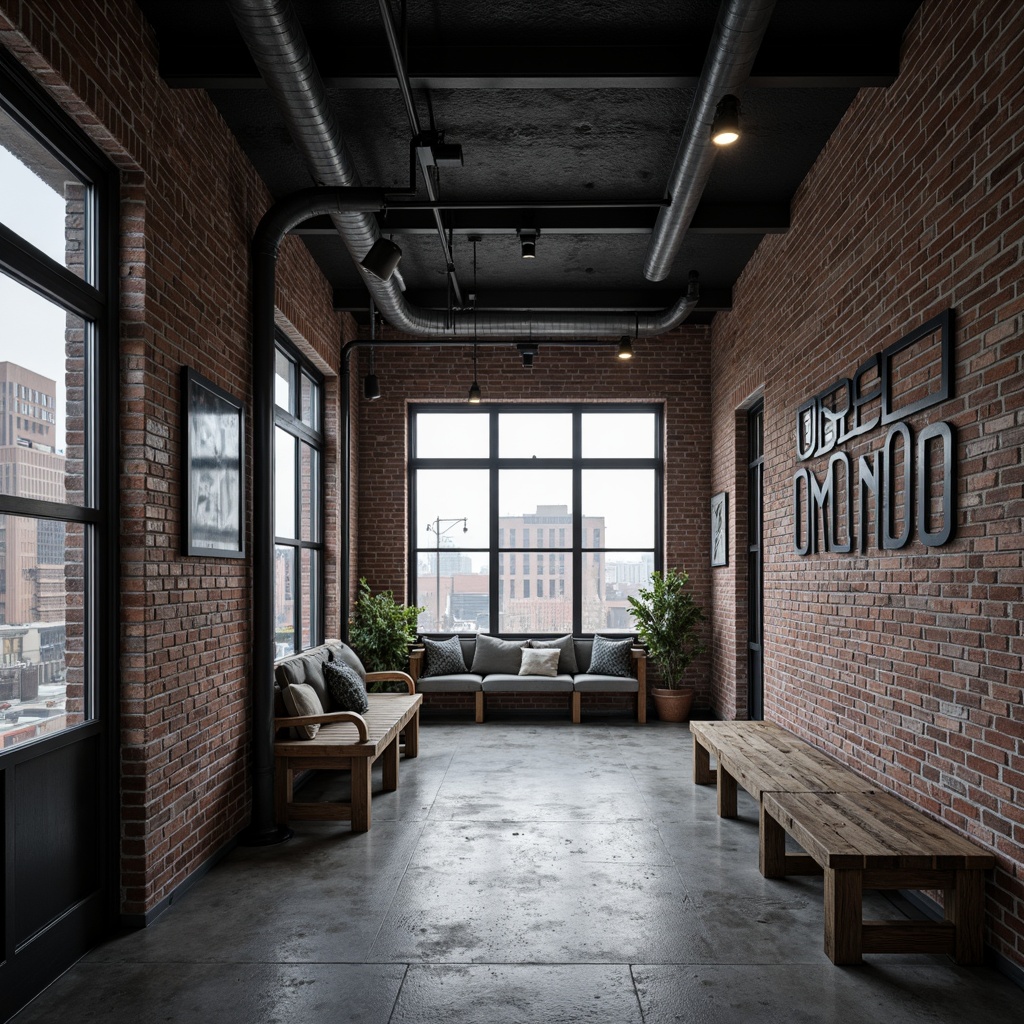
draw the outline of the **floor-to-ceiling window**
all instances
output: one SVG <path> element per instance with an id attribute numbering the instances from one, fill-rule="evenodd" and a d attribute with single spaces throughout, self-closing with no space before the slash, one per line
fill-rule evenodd
<path id="1" fill-rule="evenodd" d="M 275 503 L 274 612 L 276 657 L 283 657 L 319 644 L 323 639 L 323 540 L 322 427 L 323 383 L 321 375 L 284 340 L 278 339 L 276 356 L 274 485 Z"/>
<path id="2" fill-rule="evenodd" d="M 490 632 L 506 634 L 611 633 L 634 630 L 628 600 L 660 565 L 662 489 L 661 408 L 653 405 L 608 406 L 600 405 L 502 406 L 454 409 L 450 406 L 420 406 L 410 409 L 411 595 L 424 610 L 419 623 L 422 632 Z"/>
<path id="3" fill-rule="evenodd" d="M 103 160 L 0 51 L 0 779 L 3 813 L 4 934 L 0 973 L 1 1010 L 14 1010 L 97 940 L 113 908 L 116 872 L 113 712 L 117 696 L 116 444 L 117 388 L 116 272 L 111 263 L 116 180 Z"/>
<path id="4" fill-rule="evenodd" d="M 748 609 L 747 641 L 748 653 L 748 714 L 751 719 L 759 720 L 763 718 L 763 484 L 764 472 L 763 403 L 759 402 L 748 414 L 748 532 L 747 555 Z"/>

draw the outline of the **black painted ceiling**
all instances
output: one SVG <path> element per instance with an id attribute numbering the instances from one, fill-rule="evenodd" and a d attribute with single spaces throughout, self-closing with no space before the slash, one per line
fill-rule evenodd
<path id="1" fill-rule="evenodd" d="M 553 200 L 662 201 L 719 8 L 716 0 L 565 1 L 406 0 L 406 62 L 421 123 L 463 147 L 464 166 L 438 172 L 441 199 L 527 203 Z M 765 232 L 785 231 L 793 194 L 860 87 L 885 87 L 897 74 L 902 33 L 920 0 L 778 0 L 751 77 L 740 95 L 743 132 L 740 142 L 719 152 L 697 213 L 666 281 L 645 281 L 642 266 L 656 209 L 450 211 L 456 278 L 463 293 L 473 292 L 473 248 L 467 236 L 478 235 L 478 308 L 661 310 L 685 291 L 688 271 L 700 271 L 702 300 L 688 322 L 705 322 L 730 305 L 732 286 Z M 175 88 L 205 88 L 276 199 L 314 184 L 224 5 L 216 0 L 139 0 L 160 44 L 161 75 Z M 375 0 L 293 0 L 364 186 L 391 188 L 408 186 L 410 129 Z M 394 212 L 379 222 L 404 251 L 401 269 L 411 303 L 443 309 L 450 301 L 441 244 L 429 213 Z M 365 315 L 370 298 L 340 241 L 327 223 L 306 225 L 305 241 L 336 290 L 336 306 Z M 516 228 L 540 228 L 536 260 L 522 260 Z M 404 11 L 394 3 L 394 20 L 401 26 Z"/>

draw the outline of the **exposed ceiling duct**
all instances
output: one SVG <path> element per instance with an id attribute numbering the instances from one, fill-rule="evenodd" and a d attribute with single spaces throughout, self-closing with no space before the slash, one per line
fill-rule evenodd
<path id="1" fill-rule="evenodd" d="M 274 97 L 318 185 L 359 186 L 359 179 L 302 29 L 289 0 L 228 0 L 227 6 L 265 82 Z M 364 283 L 385 319 L 400 332 L 429 337 L 511 337 L 515 336 L 580 337 L 650 336 L 666 332 L 681 323 L 698 303 L 696 281 L 671 307 L 655 312 L 556 312 L 464 310 L 444 311 L 414 306 L 405 299 L 398 274 L 386 282 L 360 270 Z M 689 181 L 691 189 L 702 188 L 708 176 L 688 170 L 687 152 L 711 146 L 703 111 L 713 110 L 722 93 L 711 92 L 728 82 L 732 92 L 746 79 L 774 2 L 766 0 L 726 0 L 680 151 L 683 166 L 677 166 L 670 185 L 671 200 L 690 215 L 659 220 L 647 262 L 657 243 L 660 264 L 670 265 L 700 194 L 680 192 L 682 183 Z M 332 219 L 357 266 L 381 234 L 373 214 L 335 214 Z"/>

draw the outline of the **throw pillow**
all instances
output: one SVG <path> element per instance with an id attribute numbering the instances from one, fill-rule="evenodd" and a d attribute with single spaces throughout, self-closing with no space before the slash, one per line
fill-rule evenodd
<path id="1" fill-rule="evenodd" d="M 571 634 L 554 640 L 530 640 L 531 648 L 543 649 L 556 648 L 561 652 L 558 662 L 558 674 L 577 675 L 578 669 L 573 641 Z"/>
<path id="2" fill-rule="evenodd" d="M 348 663 L 339 661 L 332 661 L 325 665 L 324 672 L 329 692 L 335 704 L 339 710 L 356 712 L 365 715 L 369 709 L 366 683 Z"/>
<path id="3" fill-rule="evenodd" d="M 633 645 L 632 639 L 614 640 L 595 634 L 589 673 L 597 675 L 627 677 L 631 676 L 631 657 L 630 652 Z"/>
<path id="4" fill-rule="evenodd" d="M 285 686 L 282 690 L 282 696 L 289 715 L 293 717 L 302 717 L 325 714 L 324 709 L 314 689 L 306 683 L 295 683 Z M 295 727 L 296 738 L 303 739 L 313 739 L 319 731 L 320 723 L 314 723 Z"/>
<path id="5" fill-rule="evenodd" d="M 438 641 L 423 637 L 423 642 L 425 649 L 425 665 L 422 677 L 461 674 L 467 671 L 460 640 L 458 636 L 453 636 L 444 640 Z"/>
<path id="6" fill-rule="evenodd" d="M 523 648 L 527 641 L 521 640 L 507 641 L 482 633 L 476 636 L 473 662 L 470 672 L 481 675 L 496 673 L 515 675 L 519 673 Z"/>
<path id="7" fill-rule="evenodd" d="M 325 711 L 331 708 L 331 701 L 324 674 L 324 661 L 314 655 L 306 655 L 296 660 L 300 663 L 304 676 L 300 681 L 310 685 L 316 693 Z"/>
<path id="8" fill-rule="evenodd" d="M 529 675 L 555 677 L 558 673 L 558 666 L 560 651 L 556 649 L 543 650 L 526 648 L 522 653 L 522 662 L 519 675 Z"/>

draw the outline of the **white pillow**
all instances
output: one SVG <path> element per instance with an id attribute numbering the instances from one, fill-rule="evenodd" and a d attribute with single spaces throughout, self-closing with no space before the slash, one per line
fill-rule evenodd
<path id="1" fill-rule="evenodd" d="M 555 677 L 558 673 L 558 665 L 560 654 L 559 649 L 540 649 L 524 648 L 522 652 L 522 664 L 518 675 L 524 676 L 529 675 Z"/>
<path id="2" fill-rule="evenodd" d="M 282 695 L 285 706 L 290 716 L 295 717 L 303 717 L 321 715 L 325 713 L 322 704 L 313 687 L 304 683 L 294 683 L 283 688 Z M 319 722 L 302 726 L 295 727 L 296 738 L 314 739 L 320 728 Z"/>

